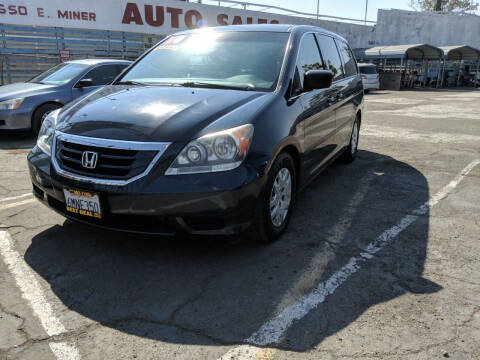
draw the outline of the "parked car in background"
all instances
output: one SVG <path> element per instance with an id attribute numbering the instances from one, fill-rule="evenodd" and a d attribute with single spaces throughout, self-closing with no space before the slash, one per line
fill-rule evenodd
<path id="1" fill-rule="evenodd" d="M 26 82 L 9 84 L 0 87 L 0 130 L 18 130 L 31 129 L 35 134 L 39 131 L 42 121 L 46 114 L 85 94 L 102 86 L 110 83 L 132 62 L 123 60 L 103 59 L 86 59 L 66 62 L 55 66 Z"/>
<path id="2" fill-rule="evenodd" d="M 379 74 L 377 73 L 377 69 L 375 64 L 367 63 L 359 63 L 358 66 L 361 76 L 365 92 L 372 90 L 379 90 L 380 88 Z"/>
<path id="3" fill-rule="evenodd" d="M 363 107 L 363 87 L 354 56 L 345 39 L 326 30 L 310 26 L 274 25 L 269 24 L 220 27 L 182 32 L 168 37 L 141 57 L 110 85 L 49 114 L 42 125 L 37 143 L 28 156 L 34 195 L 46 205 L 64 216 L 79 222 L 122 231 L 168 235 L 180 234 L 221 235 L 249 232 L 256 240 L 267 242 L 277 239 L 287 227 L 298 190 L 303 188 L 338 157 L 351 162 L 356 157 Z"/>

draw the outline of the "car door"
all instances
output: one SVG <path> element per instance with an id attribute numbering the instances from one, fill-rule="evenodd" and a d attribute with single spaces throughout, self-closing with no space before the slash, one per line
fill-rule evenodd
<path id="1" fill-rule="evenodd" d="M 347 43 L 338 39 L 334 39 L 341 57 L 345 75 L 341 82 L 338 84 L 340 88 L 339 103 L 336 116 L 338 132 L 336 136 L 341 147 L 345 146 L 349 144 L 354 120 L 355 120 L 357 104 L 356 103 L 358 99 L 356 97 L 362 90 L 360 85 L 361 81 L 359 76 L 356 62 L 352 52 Z"/>
<path id="2" fill-rule="evenodd" d="M 128 64 L 106 64 L 104 65 L 100 65 L 92 69 L 85 74 L 81 79 L 92 79 L 92 86 L 84 87 L 78 87 L 77 83 L 72 89 L 72 95 L 73 99 L 75 99 L 86 94 L 103 86 L 112 82 Z"/>
<path id="3" fill-rule="evenodd" d="M 307 92 L 303 90 L 303 82 L 305 73 L 310 70 L 320 70 L 325 69 L 325 65 L 320 54 L 317 42 L 313 33 L 308 33 L 303 36 L 300 44 L 295 71 L 294 84 L 296 90 L 300 95 L 303 111 L 302 117 L 305 122 L 305 168 L 308 172 L 308 176 L 313 176 L 318 169 L 331 157 L 334 151 L 337 146 L 335 137 L 336 121 L 335 117 L 336 99 L 337 92 L 334 87 L 326 89 L 318 89 Z"/>

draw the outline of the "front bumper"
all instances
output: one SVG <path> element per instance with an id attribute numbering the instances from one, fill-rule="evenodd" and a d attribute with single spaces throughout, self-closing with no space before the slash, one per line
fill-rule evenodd
<path id="1" fill-rule="evenodd" d="M 16 110 L 0 110 L 0 130 L 25 130 L 31 128 L 31 111 L 28 109 L 24 109 L 20 108 Z"/>
<path id="2" fill-rule="evenodd" d="M 137 233 L 165 235 L 185 234 L 202 235 L 230 235 L 244 232 L 251 224 L 254 211 L 265 181 L 266 176 L 262 176 L 252 166 L 245 164 L 231 171 L 203 174 L 166 176 L 153 169 L 151 173 L 143 178 L 123 186 L 104 185 L 81 182 L 60 176 L 54 170 L 49 157 L 35 147 L 28 156 L 29 169 L 32 182 L 34 195 L 46 205 L 62 215 L 73 220 L 109 229 Z M 66 212 L 63 190 L 64 187 L 99 193 L 102 210 L 102 220 Z"/>

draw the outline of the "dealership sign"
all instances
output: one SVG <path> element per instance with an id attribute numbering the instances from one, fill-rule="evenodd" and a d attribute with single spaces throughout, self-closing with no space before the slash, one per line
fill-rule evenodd
<path id="1" fill-rule="evenodd" d="M 61 49 L 63 50 L 59 50 L 59 58 L 61 63 L 66 62 L 70 60 L 70 50 L 69 50 Z"/>
<path id="2" fill-rule="evenodd" d="M 308 19 L 244 10 L 170 0 L 139 0 L 135 1 L 121 0 L 20 0 L 4 1 L 0 0 L 0 22 L 10 24 L 96 29 L 157 34 L 169 34 L 181 30 L 207 26 L 243 24 L 290 23 L 309 23 L 314 21 Z"/>

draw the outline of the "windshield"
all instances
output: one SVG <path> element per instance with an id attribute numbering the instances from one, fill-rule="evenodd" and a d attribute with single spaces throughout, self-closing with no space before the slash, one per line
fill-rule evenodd
<path id="1" fill-rule="evenodd" d="M 227 88 L 237 88 L 249 90 L 271 91 L 275 88 L 280 72 L 289 35 L 288 33 L 259 32 L 220 32 L 202 31 L 197 33 L 173 36 L 160 44 L 135 65 L 121 80 L 121 82 L 156 84 L 182 84 L 186 86 L 209 85 Z"/>
<path id="2" fill-rule="evenodd" d="M 376 74 L 376 67 L 374 66 L 360 66 L 359 69 L 361 74 Z"/>
<path id="3" fill-rule="evenodd" d="M 38 75 L 30 80 L 29 82 L 40 83 L 44 84 L 57 85 L 62 85 L 66 84 L 86 70 L 88 66 L 83 64 L 67 63 L 62 63 Z"/>

